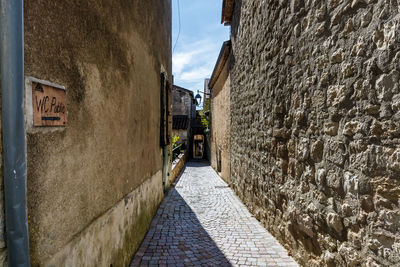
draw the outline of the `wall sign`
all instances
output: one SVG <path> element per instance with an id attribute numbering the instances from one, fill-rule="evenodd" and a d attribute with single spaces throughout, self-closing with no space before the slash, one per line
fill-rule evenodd
<path id="1" fill-rule="evenodd" d="M 65 89 L 58 88 L 47 84 L 41 83 L 37 81 L 32 81 L 32 96 L 33 118 L 33 126 L 66 126 L 67 120 L 66 93 Z"/>

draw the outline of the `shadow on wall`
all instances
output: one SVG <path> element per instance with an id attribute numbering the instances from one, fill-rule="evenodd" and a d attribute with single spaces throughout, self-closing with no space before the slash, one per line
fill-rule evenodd
<path id="1" fill-rule="evenodd" d="M 234 5 L 234 12 L 233 17 L 236 18 L 232 21 L 231 30 L 231 37 L 232 37 L 236 40 L 238 32 L 239 32 L 240 18 L 242 2 L 242 0 L 236 0 Z M 232 64 L 231 66 L 233 66 Z"/>
<path id="2" fill-rule="evenodd" d="M 208 264 L 212 266 L 232 266 L 217 245 L 204 228 L 194 212 L 175 188 L 172 188 L 160 206 L 158 211 L 151 224 L 150 229 L 136 254 L 133 259 L 131 266 L 166 265 L 178 266 L 186 264 L 193 264 L 195 265 Z M 205 161 L 203 166 L 210 166 Z"/>

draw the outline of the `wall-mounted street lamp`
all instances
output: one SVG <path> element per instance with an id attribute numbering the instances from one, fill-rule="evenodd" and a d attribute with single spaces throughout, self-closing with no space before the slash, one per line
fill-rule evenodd
<path id="1" fill-rule="evenodd" d="M 202 97 L 201 97 L 200 93 L 203 93 L 203 95 L 207 95 L 211 96 L 211 94 L 203 92 L 203 91 L 198 90 L 197 92 L 198 92 L 196 96 L 195 95 L 195 99 L 196 101 L 198 106 L 200 105 Z"/>

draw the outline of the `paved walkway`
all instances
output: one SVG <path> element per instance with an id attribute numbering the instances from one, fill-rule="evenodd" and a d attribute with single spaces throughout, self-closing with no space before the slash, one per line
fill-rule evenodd
<path id="1" fill-rule="evenodd" d="M 297 266 L 293 259 L 287 255 L 287 251 L 272 237 L 248 211 L 227 185 L 210 166 L 204 163 L 189 162 L 187 165 L 176 186 L 172 188 L 164 200 L 151 224 L 150 229 L 141 245 L 130 266 Z"/>

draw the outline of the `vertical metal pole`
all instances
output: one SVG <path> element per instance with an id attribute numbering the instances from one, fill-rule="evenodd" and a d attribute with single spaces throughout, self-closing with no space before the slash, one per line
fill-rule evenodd
<path id="1" fill-rule="evenodd" d="M 24 112 L 24 38 L 23 15 L 23 0 L 0 0 L 0 23 L 1 27 L 0 46 L 2 100 L 2 121 L 3 143 L 4 167 L 5 209 L 7 239 L 8 261 L 8 266 L 30 266 L 27 212 L 26 177 L 26 150 Z"/>

